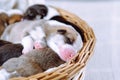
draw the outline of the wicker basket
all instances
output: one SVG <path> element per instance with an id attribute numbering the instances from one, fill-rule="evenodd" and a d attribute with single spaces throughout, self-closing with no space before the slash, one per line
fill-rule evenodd
<path id="1" fill-rule="evenodd" d="M 13 78 L 9 80 L 83 80 L 84 78 L 84 69 L 88 60 L 93 53 L 94 48 L 95 44 L 96 41 L 95 36 L 92 29 L 88 26 L 86 22 L 81 19 L 73 14 L 70 13 L 62 9 L 58 8 L 57 8 L 53 7 L 58 10 L 58 11 L 61 15 L 62 17 L 63 15 L 63 19 L 64 17 L 67 21 L 72 23 L 75 24 L 80 31 L 82 36 L 83 46 L 82 48 L 74 58 L 69 61 L 69 62 L 62 65 L 58 67 L 53 71 L 49 72 L 38 73 L 38 74 L 27 77 Z"/>

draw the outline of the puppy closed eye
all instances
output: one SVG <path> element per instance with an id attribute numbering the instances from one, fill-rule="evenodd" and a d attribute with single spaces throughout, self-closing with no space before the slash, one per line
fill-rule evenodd
<path id="1" fill-rule="evenodd" d="M 63 29 L 60 29 L 56 31 L 61 34 L 65 34 L 67 31 Z"/>
<path id="2" fill-rule="evenodd" d="M 74 43 L 74 39 L 68 38 L 70 37 L 65 37 L 65 43 L 72 44 Z"/>

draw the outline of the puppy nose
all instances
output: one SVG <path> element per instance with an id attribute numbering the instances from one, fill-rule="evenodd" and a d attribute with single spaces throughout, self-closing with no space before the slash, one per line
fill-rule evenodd
<path id="1" fill-rule="evenodd" d="M 67 61 L 68 61 L 76 54 L 75 49 L 72 49 L 74 48 L 70 45 L 63 45 L 61 46 L 59 52 L 60 50 L 60 54 L 59 55 L 62 60 Z"/>

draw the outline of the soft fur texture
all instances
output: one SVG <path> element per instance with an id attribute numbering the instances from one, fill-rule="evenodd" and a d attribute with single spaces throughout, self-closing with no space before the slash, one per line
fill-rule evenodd
<path id="1" fill-rule="evenodd" d="M 22 21 L 11 25 L 7 27 L 5 31 L 1 37 L 1 39 L 2 39 L 15 43 L 19 43 L 23 44 L 24 50 L 22 50 L 26 53 L 30 50 L 32 50 L 34 46 L 29 47 L 29 46 L 26 45 L 30 45 L 31 42 L 31 45 L 35 43 L 32 43 L 39 40 L 40 41 L 44 44 L 44 42 L 42 42 L 44 40 L 45 34 L 42 29 L 41 26 L 44 26 L 42 25 L 46 22 L 44 20 L 40 21 L 42 20 L 38 20 L 36 21 Z M 28 37 L 25 36 L 30 36 Z M 15 33 L 17 34 L 14 34 Z M 17 37 L 14 37 L 15 36 Z"/>
<path id="2" fill-rule="evenodd" d="M 22 20 L 23 16 L 24 15 L 18 14 L 14 14 L 10 16 L 8 22 L 9 26 L 11 24 L 17 23 L 15 22 L 20 22 Z"/>
<path id="3" fill-rule="evenodd" d="M 36 4 L 31 6 L 25 11 L 24 16 L 23 18 L 29 20 L 33 20 L 37 18 L 38 17 L 40 18 L 38 19 L 43 19 L 47 14 L 48 13 L 48 9 L 47 6 L 38 4 Z"/>
<path id="4" fill-rule="evenodd" d="M 7 44 L 13 44 L 11 42 L 3 40 L 0 40 L 0 47 L 1 47 Z"/>
<path id="5" fill-rule="evenodd" d="M 47 40 L 47 43 L 49 47 L 50 47 L 55 51 L 56 51 L 61 58 L 62 59 L 65 61 L 69 61 L 77 52 L 77 51 L 81 49 L 82 45 L 82 41 L 80 35 L 72 26 L 68 25 L 66 25 L 55 20 L 51 20 L 46 23 L 49 25 L 49 26 L 51 30 L 49 30 L 47 31 L 49 35 L 46 40 Z M 49 34 L 50 33 L 52 34 Z"/>
<path id="6" fill-rule="evenodd" d="M 0 37 L 8 25 L 21 21 L 23 16 L 20 14 L 15 14 L 15 13 L 10 16 L 8 14 L 4 13 L 0 13 Z"/>
<path id="7" fill-rule="evenodd" d="M 49 48 L 45 48 L 41 50 L 33 50 L 27 54 L 23 55 L 18 58 L 13 58 L 4 63 L 2 66 L 3 69 L 7 70 L 7 71 L 10 76 L 10 77 L 15 76 L 22 76 L 26 77 L 31 75 L 36 74 L 40 72 L 42 72 L 50 68 L 56 67 L 64 63 L 65 63 L 65 62 L 61 60 L 57 54 Z M 12 73 L 15 72 L 15 74 Z M 0 75 L 2 75 L 1 73 Z M 5 77 L 7 77 L 6 75 Z"/>
<path id="8" fill-rule="evenodd" d="M 13 44 L 9 42 L 1 40 L 0 41 L 0 66 L 6 61 L 11 58 L 16 57 L 18 57 L 22 55 L 22 51 L 23 47 L 21 44 Z"/>

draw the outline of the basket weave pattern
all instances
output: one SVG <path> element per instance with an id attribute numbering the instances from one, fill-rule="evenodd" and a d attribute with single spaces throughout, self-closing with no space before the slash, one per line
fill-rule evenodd
<path id="1" fill-rule="evenodd" d="M 90 57 L 93 53 L 96 40 L 95 37 L 93 30 L 87 25 L 87 23 L 75 15 L 64 10 L 63 9 L 55 8 L 56 9 L 57 9 L 61 16 L 67 20 L 68 21 L 76 25 L 81 31 L 83 43 L 83 46 L 81 50 L 76 54 L 74 58 L 69 61 L 69 62 L 64 64 L 61 66 L 57 67 L 54 71 L 48 72 L 39 73 L 35 75 L 29 76 L 31 77 L 27 77 L 13 78 L 9 80 L 82 80 L 83 75 L 84 71 L 85 70 L 83 70 L 86 65 L 86 64 Z"/>

